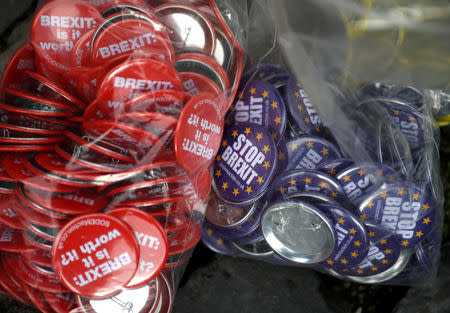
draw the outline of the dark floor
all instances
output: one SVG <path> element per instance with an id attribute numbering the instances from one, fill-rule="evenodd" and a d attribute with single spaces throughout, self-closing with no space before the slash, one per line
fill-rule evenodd
<path id="1" fill-rule="evenodd" d="M 201 245 L 197 247 L 181 283 L 175 302 L 174 313 L 273 313 L 277 312 L 346 313 L 354 312 L 363 313 L 426 313 L 430 312 L 443 313 L 450 312 L 450 244 L 447 243 L 443 249 L 443 255 L 438 279 L 433 286 L 425 289 L 415 288 L 376 286 L 363 286 L 340 281 L 308 269 L 283 267 L 252 260 L 234 258 L 215 254 Z M 26 27 L 26 21 L 30 14 L 30 8 L 36 5 L 37 0 L 0 0 L 0 38 L 1 64 L 8 58 L 6 50 L 13 50 L 18 44 Z M 33 309 L 25 306 L 8 297 L 0 296 L 0 312 L 5 313 L 22 312 L 38 312 Z M 450 164 L 450 129 L 444 129 L 442 156 L 443 180 L 447 181 Z M 448 242 L 448 228 L 444 228 L 446 237 Z"/>

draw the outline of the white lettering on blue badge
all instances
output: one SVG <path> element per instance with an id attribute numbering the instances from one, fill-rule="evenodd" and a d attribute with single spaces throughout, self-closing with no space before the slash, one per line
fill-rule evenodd
<path id="1" fill-rule="evenodd" d="M 364 190 L 368 187 L 370 183 L 370 179 L 369 176 L 365 176 L 365 177 L 357 181 L 356 183 L 352 181 L 347 184 L 343 186 L 345 192 L 347 196 L 350 201 L 354 201 L 363 194 Z"/>
<path id="2" fill-rule="evenodd" d="M 401 235 L 403 239 L 409 239 L 413 238 L 416 225 L 418 218 L 420 207 L 420 202 L 412 202 L 412 204 L 408 201 L 403 202 L 403 197 L 387 197 L 386 199 L 385 206 L 382 213 L 383 213 L 381 220 L 383 226 L 395 232 L 399 235 Z"/>
<path id="3" fill-rule="evenodd" d="M 358 265 L 359 270 L 360 269 L 364 269 L 372 267 L 375 264 L 371 263 L 375 260 L 381 261 L 381 260 L 385 259 L 385 255 L 376 245 L 372 245 L 369 249 L 368 255 L 365 260 Z"/>
<path id="4" fill-rule="evenodd" d="M 262 125 L 263 121 L 262 113 L 263 109 L 263 97 L 258 97 L 250 96 L 250 104 L 245 106 L 245 102 L 241 100 L 237 101 L 235 108 L 234 117 L 237 122 L 248 122 L 260 125 Z"/>
<path id="5" fill-rule="evenodd" d="M 228 146 L 225 150 L 222 155 L 222 159 L 244 182 L 248 185 L 250 185 L 255 177 L 257 177 L 257 172 L 253 169 L 257 164 L 261 164 L 265 161 L 265 156 L 263 152 L 262 152 L 248 140 L 245 134 L 240 134 L 237 139 L 233 144 Z"/>
<path id="6" fill-rule="evenodd" d="M 313 125 L 317 125 L 322 124 L 322 123 L 319 116 L 317 114 L 316 110 L 314 109 L 309 97 L 303 89 L 299 89 L 299 92 L 306 107 L 306 109 L 310 117 L 310 120 Z"/>
<path id="7" fill-rule="evenodd" d="M 313 149 L 309 149 L 305 156 L 303 157 L 296 167 L 298 170 L 298 168 L 315 169 L 319 163 L 323 160 L 323 157 Z"/>

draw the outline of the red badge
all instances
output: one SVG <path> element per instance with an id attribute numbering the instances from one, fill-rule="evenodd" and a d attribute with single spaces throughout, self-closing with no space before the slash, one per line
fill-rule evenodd
<path id="1" fill-rule="evenodd" d="M 134 277 L 127 285 L 128 288 L 136 288 L 147 284 L 157 276 L 162 269 L 166 261 L 168 252 L 168 245 L 167 238 L 164 231 L 158 221 L 149 214 L 140 210 L 132 208 L 118 208 L 107 212 L 107 214 L 112 215 L 126 222 L 133 229 L 140 247 L 140 256 L 138 269 Z"/>
<path id="2" fill-rule="evenodd" d="M 222 124 L 222 116 L 214 95 L 206 93 L 199 93 L 191 98 L 185 106 L 179 118 L 174 140 L 175 151 L 176 157 L 181 167 L 189 173 L 199 172 L 207 168 L 212 162 L 220 146 L 223 131 Z"/>
<path id="3" fill-rule="evenodd" d="M 18 253 L 26 251 L 33 251 L 37 249 L 29 246 L 24 242 L 23 237 L 23 231 L 16 229 L 11 228 L 0 224 L 0 250 L 8 252 L 14 252 Z"/>
<path id="4" fill-rule="evenodd" d="M 182 86 L 180 78 L 177 71 L 173 67 L 161 60 L 147 59 L 134 59 L 117 66 L 107 73 L 104 79 L 99 86 L 96 100 L 99 112 L 95 114 L 99 120 L 105 116 L 110 116 L 110 111 L 119 108 L 128 100 L 144 92 L 158 90 L 182 90 Z"/>
<path id="5" fill-rule="evenodd" d="M 82 2 L 60 1 L 51 1 L 44 5 L 36 14 L 32 23 L 31 30 L 31 40 L 37 56 L 44 66 L 58 73 L 70 72 L 71 54 L 75 44 L 82 35 L 88 31 L 95 28 L 101 23 L 103 19 L 99 12 L 93 7 Z"/>
<path id="6" fill-rule="evenodd" d="M 21 222 L 19 215 L 15 211 L 17 203 L 19 200 L 16 195 L 10 195 L 0 194 L 0 223 L 15 229 L 24 230 L 24 228 Z"/>
<path id="7" fill-rule="evenodd" d="M 174 53 L 172 45 L 163 25 L 146 17 L 128 14 L 129 15 L 119 15 L 111 18 L 101 25 L 92 47 L 92 64 L 99 65 L 103 64 L 119 56 L 133 55 L 135 57 L 138 55 L 144 55 L 145 57 L 152 56 L 159 58 L 173 64 L 174 60 Z"/>
<path id="8" fill-rule="evenodd" d="M 24 303 L 29 304 L 31 305 L 31 301 L 25 294 L 14 282 L 10 277 L 3 267 L 2 262 L 0 262 L 0 286 L 4 288 L 9 294 L 9 295 L 14 297 L 20 301 Z"/>
<path id="9" fill-rule="evenodd" d="M 87 32 L 81 36 L 75 44 L 70 57 L 71 61 L 71 65 L 73 68 L 88 67 L 92 66 L 91 59 L 91 44 L 93 36 L 95 32 L 95 28 Z"/>
<path id="10" fill-rule="evenodd" d="M 12 57 L 4 70 L 0 84 L 0 98 L 2 101 L 5 97 L 5 89 L 7 88 L 18 89 L 26 91 L 31 91 L 31 82 L 26 74 L 26 70 L 35 70 L 34 56 L 34 52 L 31 44 L 27 43 L 18 50 Z"/>
<path id="11" fill-rule="evenodd" d="M 42 135 L 51 136 L 62 135 L 64 131 L 68 127 L 73 127 L 74 124 L 66 121 L 54 119 L 32 116 L 23 115 L 11 113 L 4 113 L 0 123 L 0 127 L 8 130 L 36 135 Z"/>
<path id="12" fill-rule="evenodd" d="M 115 294 L 121 291 L 133 277 L 138 267 L 139 253 L 139 247 L 132 229 L 124 222 L 114 217 L 103 214 L 87 214 L 74 219 L 67 224 L 58 234 L 54 242 L 52 252 L 52 261 L 55 272 L 65 286 L 75 293 L 88 298 L 104 298 Z"/>
<path id="13" fill-rule="evenodd" d="M 58 280 L 49 278 L 49 277 L 42 275 L 35 271 L 25 264 L 20 254 L 6 254 L 2 256 L 3 266 L 8 274 L 14 273 L 22 282 L 30 286 L 38 289 L 44 292 L 58 293 L 68 291 L 61 284 Z"/>
<path id="14" fill-rule="evenodd" d="M 27 260 L 36 264 L 46 267 L 52 267 L 51 258 L 51 253 L 50 251 L 46 251 L 38 250 L 39 251 L 23 252 L 21 253 L 22 257 Z"/>
<path id="15" fill-rule="evenodd" d="M 181 80 L 182 80 L 185 91 L 192 95 L 195 95 L 201 92 L 206 92 L 214 94 L 217 98 L 224 95 L 223 91 L 219 87 L 219 86 L 210 79 L 205 76 L 204 75 L 192 72 L 181 72 L 180 75 Z"/>
<path id="16" fill-rule="evenodd" d="M 27 189 L 27 195 L 30 199 L 32 201 L 38 205 L 53 211 L 71 215 L 85 214 L 98 212 L 104 209 L 107 205 L 109 199 L 100 193 L 95 189 L 81 189 L 72 193 L 50 193 L 39 191 L 35 189 Z"/>
<path id="17" fill-rule="evenodd" d="M 4 158 L 3 162 L 3 166 L 8 174 L 9 175 L 20 182 L 28 186 L 41 190 L 49 192 L 72 192 L 78 190 L 78 188 L 58 184 L 38 176 L 29 170 L 26 166 L 27 154 L 11 153 Z"/>

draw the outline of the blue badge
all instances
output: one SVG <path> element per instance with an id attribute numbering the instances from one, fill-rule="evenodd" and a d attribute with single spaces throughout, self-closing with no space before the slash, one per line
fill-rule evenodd
<path id="1" fill-rule="evenodd" d="M 285 145 L 288 152 L 288 162 L 286 170 L 303 169 L 315 169 L 326 163 L 336 159 L 341 158 L 341 154 L 338 149 L 338 148 L 328 141 L 318 137 L 309 135 L 307 136 L 299 136 L 286 141 Z"/>
<path id="2" fill-rule="evenodd" d="M 239 90 L 236 100 L 230 109 L 229 115 L 227 118 L 235 125 L 241 123 L 250 123 L 268 128 L 275 142 L 279 142 L 282 138 L 286 129 L 287 115 L 283 99 L 277 90 L 265 81 L 252 80 L 247 83 L 243 89 Z"/>
<path id="3" fill-rule="evenodd" d="M 386 186 L 367 197 L 360 205 L 358 209 L 361 220 L 370 221 L 379 225 L 390 231 L 396 235 L 400 241 L 403 248 L 408 248 L 416 246 L 419 243 L 432 231 L 435 220 L 436 208 L 432 195 L 421 188 L 412 184 L 402 183 L 398 183 Z"/>
<path id="4" fill-rule="evenodd" d="M 274 175 L 277 165 L 277 148 L 269 131 L 265 127 L 246 123 L 229 127 L 224 135 L 221 145 L 217 155 L 214 170 L 213 188 L 220 199 L 230 204 L 239 205 L 248 205 L 256 201 L 264 194 Z"/>

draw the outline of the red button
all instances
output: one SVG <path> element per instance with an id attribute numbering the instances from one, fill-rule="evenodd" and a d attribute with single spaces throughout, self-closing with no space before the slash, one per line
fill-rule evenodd
<path id="1" fill-rule="evenodd" d="M 79 38 L 74 47 L 71 53 L 70 61 L 71 67 L 76 68 L 85 67 L 89 67 L 92 65 L 91 60 L 91 44 L 93 36 L 96 30 L 94 29 L 88 31 Z"/>
<path id="2" fill-rule="evenodd" d="M 119 56 L 124 56 L 133 54 L 135 57 L 140 54 L 146 57 L 151 56 L 161 59 L 173 64 L 174 60 L 174 53 L 172 45 L 163 25 L 158 22 L 136 15 L 120 15 L 110 19 L 103 24 L 99 30 L 100 34 L 96 37 L 92 47 L 92 64 L 99 65 L 103 64 Z"/>
<path id="3" fill-rule="evenodd" d="M 75 105 L 78 109 L 82 110 L 86 108 L 86 104 L 81 101 L 69 93 L 59 86 L 48 79 L 37 73 L 30 71 L 26 71 L 26 73 L 36 84 L 37 90 L 37 95 L 41 96 L 52 101 L 66 103 L 70 105 Z"/>
<path id="4" fill-rule="evenodd" d="M 168 250 L 168 245 L 167 238 L 164 231 L 158 221 L 149 214 L 137 209 L 129 208 L 118 208 L 107 212 L 107 214 L 112 215 L 126 222 L 133 230 L 137 238 L 140 248 L 140 257 L 138 270 L 132 280 L 127 284 L 127 288 L 135 288 L 143 286 L 153 280 L 163 268 L 167 258 Z"/>
<path id="5" fill-rule="evenodd" d="M 71 215 L 85 214 L 97 212 L 103 210 L 107 205 L 109 199 L 103 195 L 98 193 L 97 189 L 82 189 L 72 193 L 49 193 L 31 189 L 27 189 L 27 195 L 30 199 L 30 200 L 41 206 L 53 211 Z"/>
<path id="6" fill-rule="evenodd" d="M 34 56 L 34 52 L 31 44 L 27 43 L 18 50 L 9 61 L 9 62 L 3 72 L 2 78 L 0 82 L 0 99 L 4 100 L 5 96 L 5 89 L 7 88 L 18 89 L 26 91 L 31 91 L 31 82 L 28 78 L 25 72 L 28 70 L 35 70 Z"/>
<path id="7" fill-rule="evenodd" d="M 22 115 L 11 113 L 4 113 L 2 117 L 2 121 L 0 123 L 0 127 L 6 129 L 13 131 L 32 134 L 50 136 L 61 135 L 67 127 L 73 127 L 74 124 L 66 121 L 48 118 L 33 116 Z"/>
<path id="8" fill-rule="evenodd" d="M 222 121 L 222 117 L 217 99 L 214 95 L 207 93 L 199 93 L 191 98 L 186 104 L 178 121 L 174 141 L 175 151 L 176 157 L 181 167 L 189 173 L 194 173 L 199 172 L 207 168 L 212 162 L 219 148 L 223 132 Z"/>
<path id="9" fill-rule="evenodd" d="M 24 228 L 18 215 L 14 210 L 18 208 L 16 205 L 19 200 L 16 195 L 10 195 L 0 194 L 0 223 L 15 229 L 24 230 Z"/>
<path id="10" fill-rule="evenodd" d="M 74 219 L 67 224 L 58 234 L 54 242 L 52 252 L 52 261 L 55 272 L 65 286 L 75 293 L 88 298 L 104 298 L 115 294 L 124 288 L 133 277 L 138 267 L 139 253 L 139 247 L 132 229 L 124 222 L 114 217 L 103 214 L 87 214 Z"/>
<path id="11" fill-rule="evenodd" d="M 46 67 L 58 73 L 62 73 L 70 71 L 71 57 L 71 52 L 78 39 L 86 32 L 96 27 L 102 22 L 103 18 L 97 10 L 93 7 L 84 3 L 79 2 L 61 1 L 52 1 L 44 5 L 36 14 L 32 23 L 31 30 L 31 40 L 37 56 Z"/>
<path id="12" fill-rule="evenodd" d="M 214 94 L 217 97 L 223 96 L 224 94 L 217 84 L 205 76 L 197 73 L 191 72 L 181 72 L 180 75 L 185 91 L 192 95 L 196 95 L 200 92 L 206 92 Z"/>
<path id="13" fill-rule="evenodd" d="M 2 251 L 19 253 L 25 251 L 33 251 L 37 249 L 28 246 L 24 241 L 23 238 L 23 231 L 16 229 L 11 228 L 0 224 L 0 250 Z"/>
<path id="14" fill-rule="evenodd" d="M 9 294 L 9 295 L 14 297 L 20 301 L 24 303 L 29 304 L 31 305 L 31 301 L 19 287 L 14 283 L 6 272 L 3 267 L 3 266 L 0 261 L 0 286 L 4 288 Z"/>
<path id="15" fill-rule="evenodd" d="M 21 253 L 22 257 L 36 264 L 46 267 L 52 267 L 51 258 L 51 252 L 47 251 L 37 250 L 39 251 L 23 252 Z"/>
<path id="16" fill-rule="evenodd" d="M 3 254 L 2 257 L 3 265 L 8 274 L 14 273 L 21 281 L 30 286 L 38 289 L 44 292 L 53 292 L 51 293 L 65 292 L 67 291 L 61 284 L 59 281 L 40 274 L 33 270 L 25 264 L 20 254 Z"/>
<path id="17" fill-rule="evenodd" d="M 99 120 L 105 116 L 110 116 L 111 112 L 122 106 L 124 102 L 144 92 L 158 90 L 182 90 L 182 86 L 180 78 L 177 71 L 173 67 L 162 61 L 151 59 L 133 59 L 126 63 L 119 65 L 108 72 L 99 87 L 96 101 L 100 114 L 95 114 Z"/>

